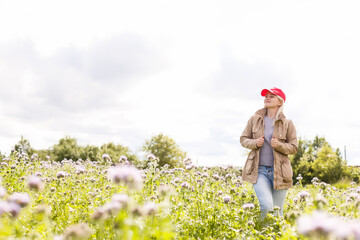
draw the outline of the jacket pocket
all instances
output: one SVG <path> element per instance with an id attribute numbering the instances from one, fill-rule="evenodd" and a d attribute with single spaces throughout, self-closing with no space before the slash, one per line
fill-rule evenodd
<path id="1" fill-rule="evenodd" d="M 292 181 L 293 173 L 293 171 L 289 160 L 288 159 L 284 159 L 281 163 L 281 172 L 283 180 L 283 181 L 287 183 Z"/>
<path id="2" fill-rule="evenodd" d="M 255 151 L 251 151 L 250 154 L 249 154 L 243 170 L 243 171 L 246 175 L 250 175 L 254 169 L 255 165 L 255 160 L 254 162 L 256 154 L 256 152 Z"/>

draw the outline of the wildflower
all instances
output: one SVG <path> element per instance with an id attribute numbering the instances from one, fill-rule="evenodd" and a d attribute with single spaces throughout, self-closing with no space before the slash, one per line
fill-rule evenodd
<path id="1" fill-rule="evenodd" d="M 185 166 L 192 165 L 192 162 L 191 158 L 186 158 L 184 161 L 184 164 L 187 165 Z"/>
<path id="2" fill-rule="evenodd" d="M 222 189 L 221 191 L 220 189 L 218 192 L 218 195 L 222 195 L 223 193 Z"/>
<path id="3" fill-rule="evenodd" d="M 315 177 L 310 181 L 314 184 L 319 182 L 319 179 L 316 177 Z"/>
<path id="4" fill-rule="evenodd" d="M 311 195 L 310 194 L 309 192 L 304 190 L 305 191 L 301 191 L 298 195 L 298 197 L 301 199 L 299 200 L 303 200 Z"/>
<path id="5" fill-rule="evenodd" d="M 33 175 L 28 178 L 28 184 L 29 188 L 36 191 L 40 191 L 44 188 L 44 184 L 41 179 L 41 178 L 35 175 Z"/>
<path id="6" fill-rule="evenodd" d="M 327 184 L 325 182 L 321 182 L 320 185 L 320 187 L 324 190 L 326 188 Z"/>
<path id="7" fill-rule="evenodd" d="M 212 175 L 212 176 L 215 180 L 219 180 L 221 178 L 216 174 Z"/>
<path id="8" fill-rule="evenodd" d="M 300 173 L 297 178 L 296 179 L 296 180 L 301 181 L 303 178 Z"/>
<path id="9" fill-rule="evenodd" d="M 51 210 L 49 206 L 45 205 L 38 205 L 35 210 L 35 213 L 42 216 L 48 216 L 50 214 Z"/>
<path id="10" fill-rule="evenodd" d="M 160 185 L 157 190 L 157 192 L 160 196 L 165 197 L 173 194 L 174 190 L 174 188 L 172 186 L 168 185 Z"/>
<path id="11" fill-rule="evenodd" d="M 104 215 L 105 217 L 105 209 L 102 207 L 101 207 L 97 209 L 91 216 L 92 219 L 97 220 L 101 219 Z"/>
<path id="12" fill-rule="evenodd" d="M 187 182 L 183 182 L 181 185 L 182 189 L 183 188 L 189 189 L 190 188 L 190 184 Z"/>
<path id="13" fill-rule="evenodd" d="M 59 171 L 58 173 L 57 171 L 56 177 L 59 178 L 63 178 L 68 174 L 64 171 Z"/>
<path id="14" fill-rule="evenodd" d="M 131 214 L 134 216 L 142 216 L 143 214 L 143 210 L 138 206 L 136 207 L 135 207 L 131 210 Z"/>
<path id="15" fill-rule="evenodd" d="M 247 225 L 250 226 L 254 227 L 255 225 L 255 223 L 254 222 L 250 220 L 251 221 L 248 221 Z"/>
<path id="16" fill-rule="evenodd" d="M 231 179 L 232 175 L 230 174 L 226 174 L 225 177 L 226 180 Z"/>
<path id="17" fill-rule="evenodd" d="M 318 235 L 327 235 L 334 229 L 341 224 L 336 218 L 332 217 L 325 213 L 317 211 L 315 211 L 312 216 L 306 215 L 301 216 L 298 218 L 297 225 L 298 232 L 305 235 L 317 234 Z"/>
<path id="18" fill-rule="evenodd" d="M 176 178 L 175 177 L 173 181 L 175 182 L 173 183 L 178 183 L 182 180 L 181 179 L 177 177 Z"/>
<path id="19" fill-rule="evenodd" d="M 360 198 L 359 194 L 355 193 L 351 193 L 350 192 L 349 197 L 351 200 L 355 200 L 360 199 Z"/>
<path id="20" fill-rule="evenodd" d="M 106 212 L 110 215 L 115 215 L 121 210 L 122 206 L 119 202 L 113 201 L 106 203 L 103 208 L 104 208 L 105 212 Z"/>
<path id="21" fill-rule="evenodd" d="M 251 210 L 255 208 L 255 205 L 252 203 L 247 203 L 242 206 L 244 210 Z"/>
<path id="22" fill-rule="evenodd" d="M 15 192 L 17 193 L 13 193 L 9 198 L 8 201 L 11 202 L 17 203 L 20 207 L 24 207 L 28 205 L 30 202 L 30 198 L 28 194 L 26 193 L 21 193 Z"/>
<path id="23" fill-rule="evenodd" d="M 102 155 L 102 159 L 106 161 L 111 161 L 111 158 L 109 154 L 105 153 Z"/>
<path id="24" fill-rule="evenodd" d="M 202 179 L 197 179 L 196 181 L 201 187 L 204 183 L 204 180 Z"/>
<path id="25" fill-rule="evenodd" d="M 150 202 L 146 203 L 143 207 L 143 213 L 147 216 L 155 215 L 156 211 L 156 204 L 153 202 Z"/>
<path id="26" fill-rule="evenodd" d="M 142 188 L 142 182 L 143 184 L 142 176 L 139 170 L 134 167 L 130 166 L 117 166 L 109 169 L 108 176 L 111 179 L 116 183 L 119 184 L 123 184 L 127 185 L 130 189 L 138 190 Z"/>
<path id="27" fill-rule="evenodd" d="M 0 187 L 0 199 L 4 198 L 6 195 L 6 189 L 2 187 Z"/>
<path id="28" fill-rule="evenodd" d="M 127 157 L 123 155 L 121 157 L 120 155 L 119 162 L 121 163 L 125 163 L 127 161 Z"/>
<path id="29" fill-rule="evenodd" d="M 92 232 L 92 229 L 85 223 L 78 223 L 80 224 L 73 225 L 64 230 L 64 240 L 81 239 L 87 239 L 91 236 Z"/>
<path id="30" fill-rule="evenodd" d="M 147 155 L 147 160 L 155 160 L 156 158 L 156 156 L 155 155 L 150 153 L 150 154 Z"/>
<path id="31" fill-rule="evenodd" d="M 7 207 L 6 212 L 10 213 L 13 218 L 15 218 L 20 214 L 21 210 L 21 206 L 18 204 L 14 202 L 8 202 L 6 207 L 6 209 Z"/>
<path id="32" fill-rule="evenodd" d="M 124 194 L 114 194 L 111 199 L 112 202 L 117 202 L 121 204 L 122 206 L 126 208 L 128 205 L 130 201 L 130 199 L 128 195 Z"/>
<path id="33" fill-rule="evenodd" d="M 191 165 L 187 165 L 186 168 L 188 170 L 190 170 L 194 168 L 194 165 L 192 163 Z"/>
<path id="34" fill-rule="evenodd" d="M 231 198 L 231 196 L 227 195 L 226 194 L 223 198 L 224 203 L 226 203 L 226 204 L 230 202 Z"/>

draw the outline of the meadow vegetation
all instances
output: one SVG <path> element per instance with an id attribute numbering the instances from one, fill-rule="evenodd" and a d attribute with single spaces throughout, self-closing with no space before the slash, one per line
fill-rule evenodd
<path id="1" fill-rule="evenodd" d="M 102 155 L 98 160 L 67 158 L 60 160 L 51 154 L 41 158 L 35 151 L 30 155 L 22 148 L 17 147 L 7 156 L 1 156 L 0 165 L 0 175 L 2 179 L 0 186 L 0 239 L 235 239 L 360 239 L 359 209 L 360 205 L 360 188 L 355 177 L 357 169 L 346 166 L 338 151 L 334 151 L 325 140 L 316 150 L 309 150 L 314 142 L 308 141 L 301 157 L 293 156 L 293 162 L 299 161 L 299 169 L 296 164 L 293 170 L 307 169 L 304 175 L 296 174 L 294 187 L 288 190 L 284 208 L 284 216 L 278 216 L 278 207 L 270 212 L 264 222 L 259 222 L 259 205 L 251 184 L 242 181 L 240 168 L 230 166 L 208 167 L 195 166 L 191 158 L 186 157 L 180 158 L 172 165 L 162 162 L 155 154 L 149 154 L 143 162 L 126 154 L 118 156 L 118 152 L 107 152 L 101 147 L 97 149 Z M 318 166 L 327 159 L 332 163 L 342 167 L 347 178 L 331 179 L 332 185 L 321 178 L 311 175 L 312 179 L 308 181 L 310 174 L 318 174 Z M 309 160 L 309 153 L 317 153 Z M 69 151 L 77 152 L 69 148 L 63 148 Z M 174 148 L 167 149 L 176 149 L 176 144 L 172 141 Z M 305 162 L 310 163 L 305 169 Z M 125 149 L 118 147 L 119 152 Z"/>

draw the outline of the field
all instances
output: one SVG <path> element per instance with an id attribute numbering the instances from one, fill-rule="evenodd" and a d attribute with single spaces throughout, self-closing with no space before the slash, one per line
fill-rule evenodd
<path id="1" fill-rule="evenodd" d="M 0 168 L 1 176 L 0 199 L 0 239 L 360 239 L 360 225 L 356 220 L 359 216 L 360 190 L 355 183 L 350 188 L 338 189 L 314 178 L 312 185 L 302 186 L 301 181 L 288 191 L 285 203 L 284 217 L 277 216 L 277 209 L 270 213 L 264 222 L 259 222 L 259 206 L 251 185 L 242 181 L 239 169 L 232 167 L 206 168 L 196 168 L 188 158 L 184 168 L 157 167 L 157 159 L 153 156 L 149 156 L 150 162 L 147 169 L 139 170 L 129 164 L 124 155 L 116 165 L 105 156 L 102 163 L 81 160 L 75 161 L 66 159 L 59 163 L 19 154 L 14 153 L 9 157 L 1 159 Z"/>

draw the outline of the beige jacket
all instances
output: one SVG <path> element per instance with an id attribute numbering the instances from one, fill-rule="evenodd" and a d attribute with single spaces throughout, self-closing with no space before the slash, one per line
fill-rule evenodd
<path id="1" fill-rule="evenodd" d="M 282 112 L 275 121 L 273 136 L 279 140 L 280 144 L 273 150 L 274 158 L 274 189 L 278 190 L 293 187 L 293 173 L 290 161 L 287 154 L 295 154 L 298 149 L 298 144 L 295 126 L 292 121 L 286 118 Z M 244 167 L 242 176 L 243 180 L 247 181 L 251 183 L 256 183 L 258 175 L 259 158 L 260 148 L 257 147 L 256 143 L 256 139 L 264 135 L 265 126 L 264 119 L 266 112 L 266 107 L 257 111 L 249 120 L 240 138 L 241 145 L 246 148 L 251 149 Z"/>

